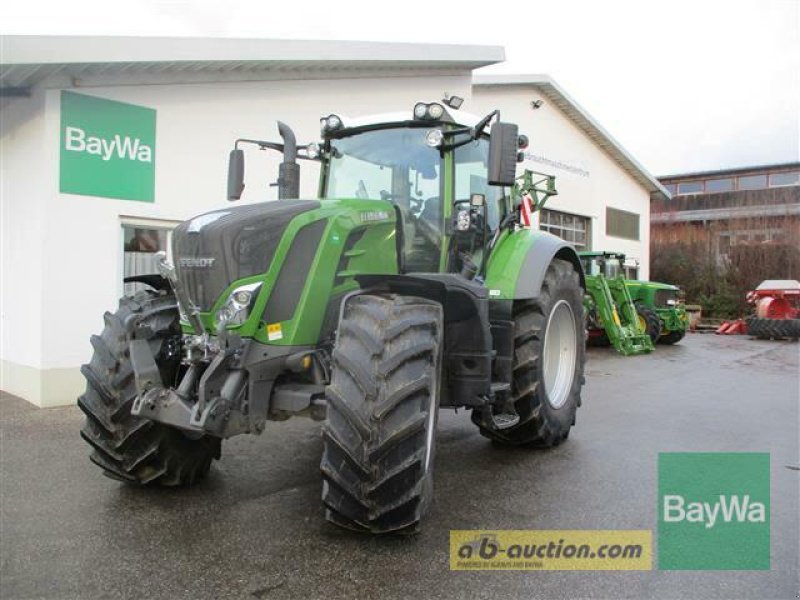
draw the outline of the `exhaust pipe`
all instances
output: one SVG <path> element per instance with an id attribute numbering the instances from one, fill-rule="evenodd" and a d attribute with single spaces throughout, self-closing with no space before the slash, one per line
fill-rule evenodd
<path id="1" fill-rule="evenodd" d="M 283 140 L 283 152 L 284 160 L 279 166 L 278 189 L 278 199 L 297 199 L 299 196 L 300 174 L 300 168 L 297 162 L 297 147 L 295 134 L 289 126 L 278 120 L 278 127 L 279 133 Z"/>

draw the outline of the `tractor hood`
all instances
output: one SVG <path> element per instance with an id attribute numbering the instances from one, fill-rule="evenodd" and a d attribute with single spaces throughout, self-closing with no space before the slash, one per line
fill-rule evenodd
<path id="1" fill-rule="evenodd" d="M 209 311 L 219 296 L 231 282 L 267 271 L 286 227 L 296 215 L 319 208 L 320 202 L 313 200 L 282 200 L 228 208 L 203 214 L 181 224 L 175 229 L 172 240 L 173 258 L 179 278 L 183 283 L 192 302 L 202 311 Z"/>
<path id="2" fill-rule="evenodd" d="M 658 282 L 638 280 L 626 280 L 626 284 L 629 286 L 638 286 L 674 291 L 679 291 L 679 287 L 674 285 Z"/>

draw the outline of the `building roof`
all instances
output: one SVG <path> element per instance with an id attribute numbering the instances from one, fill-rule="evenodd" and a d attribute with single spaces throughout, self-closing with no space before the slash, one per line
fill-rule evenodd
<path id="1" fill-rule="evenodd" d="M 335 41 L 165 37 L 61 36 L 0 36 L 0 95 L 26 95 L 32 87 L 51 77 L 61 76 L 85 85 L 111 84 L 184 83 L 320 77 L 323 71 L 326 78 L 367 76 L 388 71 L 463 72 L 500 62 L 506 58 L 502 46 Z"/>
<path id="2" fill-rule="evenodd" d="M 790 162 L 786 163 L 781 163 L 721 169 L 715 170 L 692 172 L 660 176 L 657 178 L 661 181 L 667 181 L 689 179 L 729 176 L 754 173 L 755 174 L 791 170 L 800 170 L 800 162 Z"/>
<path id="3" fill-rule="evenodd" d="M 623 169 L 645 188 L 656 199 L 668 199 L 672 196 L 664 186 L 610 135 L 599 123 L 548 75 L 484 75 L 474 74 L 473 79 L 473 86 L 515 86 L 535 88 L 559 109 L 596 144 L 600 147 Z"/>

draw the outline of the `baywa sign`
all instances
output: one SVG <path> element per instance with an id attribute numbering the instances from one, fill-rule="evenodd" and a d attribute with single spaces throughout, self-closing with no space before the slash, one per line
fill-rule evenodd
<path id="1" fill-rule="evenodd" d="M 149 108 L 66 91 L 61 92 L 60 177 L 60 191 L 64 193 L 150 202 L 154 202 L 156 110 Z"/>

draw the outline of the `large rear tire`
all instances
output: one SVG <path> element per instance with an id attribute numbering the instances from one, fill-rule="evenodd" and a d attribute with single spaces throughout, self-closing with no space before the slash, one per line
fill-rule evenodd
<path id="1" fill-rule="evenodd" d="M 753 336 L 759 339 L 792 339 L 796 340 L 800 335 L 800 319 L 772 319 L 752 317 L 747 320 L 747 327 L 748 335 Z"/>
<path id="2" fill-rule="evenodd" d="M 322 497 L 328 521 L 345 528 L 370 533 L 415 532 L 432 499 L 432 480 L 435 431 L 439 405 L 442 326 L 442 306 L 422 298 L 393 295 L 364 295 L 354 296 L 347 301 L 339 327 L 332 362 L 331 382 L 327 389 L 327 419 L 323 429 L 324 452 L 321 464 L 323 479 Z"/>
<path id="3" fill-rule="evenodd" d="M 575 423 L 577 409 L 581 403 L 581 388 L 584 382 L 585 344 L 583 324 L 583 292 L 578 273 L 570 262 L 555 258 L 547 270 L 540 295 L 537 299 L 516 301 L 514 305 L 514 324 L 515 348 L 513 364 L 514 374 L 512 389 L 515 408 L 520 417 L 519 423 L 505 429 L 493 429 L 484 424 L 491 421 L 484 418 L 478 410 L 473 410 L 472 419 L 479 427 L 483 435 L 501 444 L 546 447 L 556 446 L 568 437 L 571 428 Z"/>
<path id="4" fill-rule="evenodd" d="M 105 327 L 100 336 L 92 336 L 91 341 L 94 351 L 91 361 L 80 369 L 87 380 L 86 392 L 78 399 L 78 405 L 87 417 L 80 436 L 92 446 L 90 459 L 102 469 L 104 474 L 114 479 L 133 484 L 188 485 L 200 480 L 208 473 L 212 460 L 220 457 L 220 439 L 209 436 L 191 439 L 179 431 L 153 421 L 132 416 L 131 407 L 137 394 L 128 348 L 131 339 L 147 339 L 160 371 L 163 381 L 173 383 L 177 377 L 180 364 L 177 341 L 181 334 L 177 305 L 173 296 L 164 292 L 158 292 L 140 291 L 135 296 L 121 298 L 118 312 L 104 314 Z"/>

